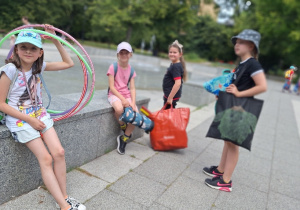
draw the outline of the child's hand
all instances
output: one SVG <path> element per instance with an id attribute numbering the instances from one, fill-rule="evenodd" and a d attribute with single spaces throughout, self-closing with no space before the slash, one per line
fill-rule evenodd
<path id="1" fill-rule="evenodd" d="M 45 24 L 45 32 L 52 33 L 50 34 L 56 35 L 55 31 L 53 30 L 53 26 L 48 24 Z M 45 35 L 43 35 L 41 36 L 45 39 L 53 40 L 53 38 L 49 36 Z"/>
<path id="2" fill-rule="evenodd" d="M 171 105 L 173 101 L 173 99 L 172 98 L 168 98 L 167 100 L 167 104 L 170 104 Z"/>
<path id="3" fill-rule="evenodd" d="M 237 97 L 239 97 L 239 93 L 240 93 L 237 88 L 234 84 L 229 85 L 226 89 L 226 92 L 231 93 Z"/>
<path id="4" fill-rule="evenodd" d="M 132 103 L 130 106 L 132 107 L 133 111 L 136 111 L 137 113 L 136 104 Z"/>
<path id="5" fill-rule="evenodd" d="M 131 105 L 130 104 L 128 100 L 124 99 L 120 102 L 122 102 L 123 107 L 127 107 Z"/>
<path id="6" fill-rule="evenodd" d="M 46 129 L 46 125 L 40 120 L 36 118 L 32 117 L 31 117 L 30 121 L 27 122 L 32 126 L 30 127 L 32 127 L 36 130 L 40 131 L 44 129 L 45 127 Z"/>

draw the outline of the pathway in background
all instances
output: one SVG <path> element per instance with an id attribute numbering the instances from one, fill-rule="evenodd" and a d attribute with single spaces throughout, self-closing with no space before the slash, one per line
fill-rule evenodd
<path id="1" fill-rule="evenodd" d="M 69 194 L 83 201 L 89 210 L 108 209 L 158 209 L 162 210 L 173 209 L 273 209 L 299 209 L 300 181 L 299 175 L 300 143 L 299 131 L 300 127 L 299 121 L 300 117 L 300 97 L 295 95 L 281 92 L 282 83 L 268 81 L 268 92 L 258 96 L 265 100 L 264 107 L 256 131 L 251 152 L 240 148 L 240 155 L 238 164 L 233 176 L 233 189 L 231 193 L 218 191 L 208 187 L 203 183 L 207 176 L 202 173 L 202 167 L 218 164 L 223 146 L 223 141 L 204 138 L 213 117 L 213 104 L 198 110 L 192 106 L 190 125 L 194 125 L 188 129 L 189 145 L 187 149 L 167 152 L 158 152 L 151 149 L 148 135 L 128 144 L 125 155 L 120 155 L 114 150 L 68 173 L 67 177 Z M 40 188 L 0 206 L 0 210 L 35 209 L 55 209 L 54 200 L 46 190 Z M 147 94 L 151 99 L 149 109 L 156 110 L 161 107 L 162 99 L 157 92 L 145 91 L 138 94 Z M 184 103 L 179 106 L 186 106 Z"/>

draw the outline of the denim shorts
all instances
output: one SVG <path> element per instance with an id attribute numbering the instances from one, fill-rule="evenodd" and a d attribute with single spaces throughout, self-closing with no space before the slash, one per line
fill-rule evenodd
<path id="1" fill-rule="evenodd" d="M 21 143 L 26 143 L 37 138 L 41 137 L 40 131 L 38 131 L 33 128 L 29 128 L 29 129 L 13 132 L 12 131 L 12 135 L 15 141 Z M 47 126 L 41 132 L 42 134 L 46 132 L 46 131 L 52 127 L 53 127 L 53 120 L 51 119 L 46 119 L 42 122 Z"/>

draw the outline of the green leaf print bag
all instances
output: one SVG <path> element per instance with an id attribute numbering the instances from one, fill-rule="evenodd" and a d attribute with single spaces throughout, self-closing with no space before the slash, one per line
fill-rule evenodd
<path id="1" fill-rule="evenodd" d="M 235 97 L 233 94 L 222 91 L 220 91 L 216 105 L 216 115 L 207 133 L 206 137 L 211 137 L 216 139 L 220 139 L 231 142 L 246 149 L 251 150 L 251 146 L 253 137 L 257 122 L 263 106 L 263 101 L 252 97 Z M 243 71 L 236 80 L 235 83 L 236 85 L 238 80 L 244 71 Z"/>

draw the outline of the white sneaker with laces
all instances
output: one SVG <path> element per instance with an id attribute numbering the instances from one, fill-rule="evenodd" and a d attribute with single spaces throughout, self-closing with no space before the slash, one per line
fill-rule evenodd
<path id="1" fill-rule="evenodd" d="M 74 198 L 69 196 L 65 199 L 70 206 L 71 204 L 71 210 L 86 210 L 86 207 L 77 200 Z M 56 202 L 56 207 L 59 208 L 60 208 L 58 204 Z"/>

